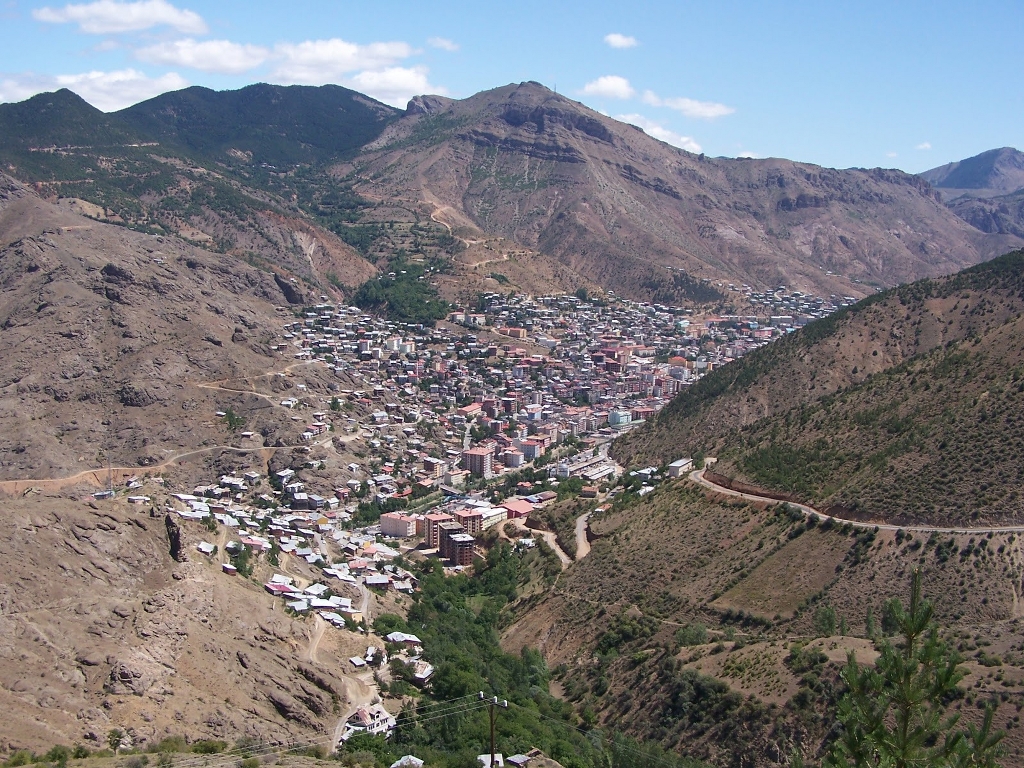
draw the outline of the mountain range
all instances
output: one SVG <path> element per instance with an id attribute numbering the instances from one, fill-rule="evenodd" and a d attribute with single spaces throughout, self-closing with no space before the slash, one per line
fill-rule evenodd
<path id="1" fill-rule="evenodd" d="M 68 91 L 40 95 L 19 104 L 0 105 L 0 162 L 9 174 L 95 218 L 181 238 L 231 255 L 304 284 L 310 292 L 349 293 L 404 251 L 437 262 L 433 285 L 449 300 L 508 285 L 526 290 L 600 288 L 638 299 L 737 303 L 726 284 L 768 287 L 783 284 L 817 294 L 863 295 L 901 282 L 949 273 L 1024 244 L 1006 200 L 942 204 L 944 185 L 999 176 L 994 191 L 1013 186 L 1014 150 L 999 150 L 994 161 L 969 161 L 917 177 L 894 170 L 836 170 L 785 160 L 711 158 L 677 149 L 532 82 L 492 89 L 462 100 L 430 96 L 413 98 L 404 113 L 343 88 L 256 85 L 228 93 L 192 88 L 160 96 L 116 113 L 102 114 Z"/>

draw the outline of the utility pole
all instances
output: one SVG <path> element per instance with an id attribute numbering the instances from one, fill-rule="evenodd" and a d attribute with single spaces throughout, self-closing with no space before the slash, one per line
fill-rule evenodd
<path id="1" fill-rule="evenodd" d="M 496 696 L 489 699 L 490 735 L 490 760 L 488 768 L 495 768 L 495 756 L 496 752 L 495 745 L 495 729 L 496 707 L 500 707 L 505 709 L 509 708 L 507 700 L 501 700 L 500 703 Z M 485 699 L 484 691 L 480 691 L 478 695 L 481 701 Z"/>

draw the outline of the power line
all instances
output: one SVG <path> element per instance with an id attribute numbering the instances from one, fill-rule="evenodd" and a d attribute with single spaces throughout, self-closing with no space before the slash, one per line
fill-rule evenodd
<path id="1" fill-rule="evenodd" d="M 595 729 L 587 730 L 573 725 L 565 721 L 545 715 L 539 711 L 530 709 L 511 701 L 512 705 L 523 711 L 534 714 L 539 718 L 550 721 L 577 732 L 585 736 L 596 734 L 601 740 L 603 746 L 611 743 L 611 739 L 605 736 L 602 732 Z M 656 761 L 670 768 L 678 768 L 678 763 L 668 758 L 630 747 L 620 743 L 614 745 L 616 749 L 622 750 L 651 761 Z"/>
<path id="2" fill-rule="evenodd" d="M 334 737 L 325 738 L 319 737 L 262 745 L 254 749 L 252 745 L 240 746 L 211 755 L 190 755 L 172 763 L 176 768 L 192 768 L 196 766 L 215 768 L 229 764 L 238 757 L 261 756 L 277 752 L 308 748 L 326 745 L 328 749 L 334 748 Z M 466 701 L 470 699 L 477 699 L 478 693 L 434 703 L 440 707 L 421 716 L 413 714 L 397 716 L 395 726 L 427 722 L 488 707 L 488 702 Z"/>

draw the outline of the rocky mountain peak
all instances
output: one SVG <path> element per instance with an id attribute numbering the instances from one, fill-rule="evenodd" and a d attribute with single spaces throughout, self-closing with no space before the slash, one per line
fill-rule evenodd
<path id="1" fill-rule="evenodd" d="M 434 95 L 420 95 L 412 98 L 408 103 L 406 110 L 406 115 L 429 114 L 435 114 L 448 110 L 455 100 L 446 97 Z"/>
<path id="2" fill-rule="evenodd" d="M 968 191 L 975 196 L 988 197 L 1016 192 L 1024 188 L 1024 154 L 1011 146 L 986 151 L 969 158 L 944 165 L 919 174 L 934 186 L 942 190 L 945 198 L 950 199 Z"/>

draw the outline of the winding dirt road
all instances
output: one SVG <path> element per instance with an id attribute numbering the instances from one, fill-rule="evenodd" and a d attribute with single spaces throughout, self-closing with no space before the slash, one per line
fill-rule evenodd
<path id="1" fill-rule="evenodd" d="M 0 481 L 0 493 L 11 495 L 22 495 L 31 489 L 46 490 L 60 490 L 68 486 L 82 483 L 93 487 L 102 488 L 107 486 L 109 477 L 117 486 L 132 477 L 141 474 L 157 474 L 179 460 L 192 456 L 220 450 L 241 453 L 247 453 L 279 450 L 285 447 L 297 447 L 293 446 L 272 447 L 262 446 L 247 448 L 225 445 L 215 445 L 176 454 L 157 464 L 143 466 L 102 468 L 85 470 L 74 475 L 56 478 L 31 478 Z"/>
<path id="2" fill-rule="evenodd" d="M 576 520 L 575 528 L 576 546 L 576 560 L 577 562 L 585 557 L 590 553 L 591 547 L 587 535 L 589 518 L 592 513 L 588 512 L 579 516 Z"/>
<path id="3" fill-rule="evenodd" d="M 310 637 L 310 642 L 307 655 L 310 662 L 318 665 L 317 652 L 320 643 L 326 631 L 327 623 L 317 612 L 314 616 L 314 627 Z"/>
<path id="4" fill-rule="evenodd" d="M 791 502 L 782 502 L 778 499 L 732 490 L 716 484 L 705 478 L 703 469 L 690 472 L 689 479 L 693 482 L 715 492 L 752 501 L 767 502 L 773 504 L 788 503 L 790 507 L 797 509 L 806 516 L 815 515 L 823 519 L 830 519 L 839 524 L 848 524 L 856 528 L 894 531 L 901 530 L 907 532 L 965 534 L 1010 533 L 1024 532 L 1024 526 L 970 527 L 944 527 L 901 525 L 850 520 L 825 514 L 807 505 Z"/>
<path id="5" fill-rule="evenodd" d="M 82 484 L 97 488 L 105 488 L 111 482 L 115 485 L 123 485 L 125 481 L 136 475 L 151 475 L 158 474 L 177 462 L 190 457 L 217 451 L 225 451 L 243 454 L 264 452 L 264 459 L 277 450 L 321 446 L 332 441 L 332 437 L 315 442 L 308 442 L 294 445 L 241 447 L 221 444 L 178 452 L 157 464 L 133 466 L 87 469 L 70 476 L 45 478 L 26 478 L 0 481 L 0 494 L 19 496 L 33 489 L 41 491 L 59 491 L 67 487 Z M 231 380 L 194 383 L 197 388 L 227 392 L 233 394 L 250 394 L 265 398 L 273 404 L 278 405 L 272 396 L 252 390 L 238 389 L 222 386 Z M 289 373 L 296 368 L 312 364 L 317 361 L 301 361 L 290 365 L 279 371 L 271 371 L 248 378 L 260 378 Z M 358 433 L 339 437 L 342 442 L 349 442 L 359 437 Z"/>

